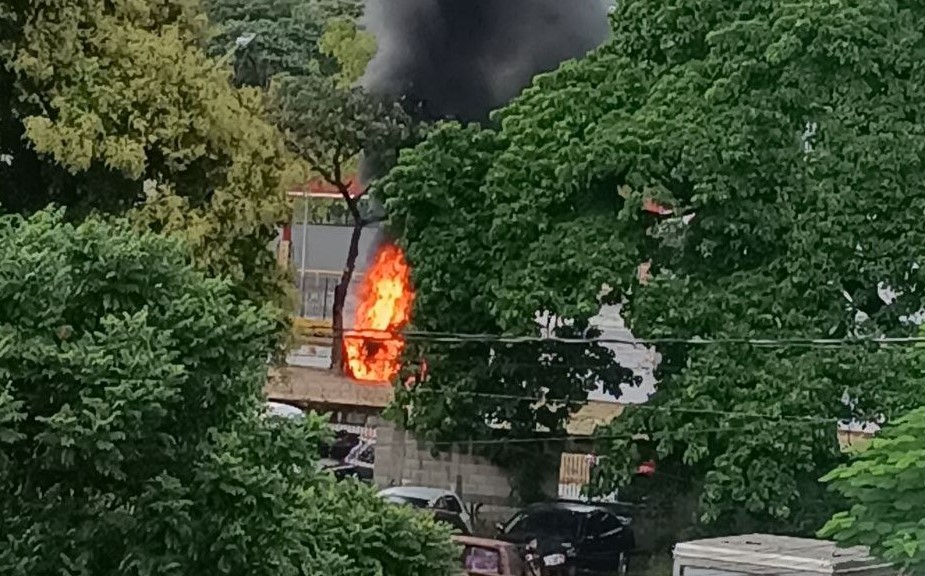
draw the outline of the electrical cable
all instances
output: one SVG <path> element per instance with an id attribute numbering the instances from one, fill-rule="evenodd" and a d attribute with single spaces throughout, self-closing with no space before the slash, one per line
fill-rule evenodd
<path id="1" fill-rule="evenodd" d="M 787 416 L 765 413 L 708 409 L 658 406 L 633 403 L 635 404 L 621 404 L 625 408 L 654 411 L 669 413 L 685 413 L 771 420 L 777 422 L 796 421 L 821 424 L 837 424 L 843 421 L 837 418 L 823 418 L 811 416 Z M 584 403 L 588 400 L 537 397 L 522 395 L 487 393 L 473 391 L 453 390 L 452 394 L 482 398 L 507 399 L 521 401 L 541 402 L 549 404 L 576 402 Z M 421 388 L 414 391 L 416 393 L 423 393 L 444 394 L 449 391 L 427 388 Z"/>
<path id="2" fill-rule="evenodd" d="M 340 332 L 345 339 L 355 339 L 387 341 L 401 339 L 410 342 L 441 343 L 494 343 L 505 344 L 550 343 L 575 345 L 590 344 L 619 344 L 637 347 L 672 344 L 698 346 L 725 345 L 743 345 L 774 348 L 791 347 L 838 347 L 868 345 L 892 345 L 925 344 L 925 336 L 894 337 L 879 336 L 865 336 L 838 338 L 795 337 L 789 338 L 740 338 L 736 337 L 704 338 L 695 337 L 691 338 L 664 337 L 652 338 L 615 338 L 611 337 L 571 338 L 552 336 L 520 336 L 480 333 L 467 333 L 420 331 L 354 330 L 345 329 Z M 299 332 L 301 336 L 331 337 L 336 333 L 332 330 L 308 330 Z"/>
<path id="3" fill-rule="evenodd" d="M 520 438 L 470 439 L 463 439 L 440 441 L 427 441 L 427 446 L 451 446 L 460 444 L 477 445 L 529 444 L 551 442 L 561 442 L 573 440 L 592 441 L 615 439 L 632 439 L 634 435 L 626 434 L 611 434 L 589 435 L 569 434 L 559 436 Z M 711 433 L 752 431 L 753 427 L 740 426 L 736 427 L 721 427 L 694 429 L 679 429 L 678 432 L 682 432 L 686 435 Z M 413 437 L 400 442 L 388 442 L 382 443 L 376 442 L 376 447 L 400 447 L 419 443 L 420 439 Z M 810 422 L 803 422 L 804 426 Z"/>
<path id="4" fill-rule="evenodd" d="M 691 408 L 660 406 L 645 404 L 622 404 L 617 403 L 612 404 L 620 405 L 625 409 L 630 409 L 665 413 L 694 414 L 720 416 L 731 418 L 749 418 L 777 423 L 795 423 L 825 425 L 837 425 L 847 421 L 834 417 L 802 416 L 790 416 L 767 413 L 701 408 Z M 536 397 L 523 395 L 489 393 L 470 391 L 454 390 L 453 393 L 464 397 L 483 398 L 508 399 L 520 401 L 541 402 L 549 404 L 586 401 Z M 441 395 L 448 391 L 435 389 L 421 388 L 414 391 L 415 394 L 427 393 Z M 326 399 L 322 396 L 320 402 L 325 403 Z"/>

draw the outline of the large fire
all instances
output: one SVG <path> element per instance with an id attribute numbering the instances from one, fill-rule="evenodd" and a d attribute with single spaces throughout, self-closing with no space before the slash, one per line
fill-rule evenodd
<path id="1" fill-rule="evenodd" d="M 355 380 L 378 383 L 389 382 L 398 373 L 400 356 L 404 347 L 403 337 L 397 335 L 409 321 L 413 297 L 408 266 L 401 249 L 391 244 L 381 246 L 363 279 L 358 291 L 358 301 L 353 329 L 344 339 L 346 370 Z"/>

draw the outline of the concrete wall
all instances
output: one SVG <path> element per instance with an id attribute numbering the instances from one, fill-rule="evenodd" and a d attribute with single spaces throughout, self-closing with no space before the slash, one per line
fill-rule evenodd
<path id="1" fill-rule="evenodd" d="M 458 493 L 473 515 L 476 533 L 490 534 L 495 523 L 509 518 L 517 508 L 518 502 L 511 483 L 505 471 L 485 458 L 472 454 L 469 446 L 461 445 L 454 450 L 432 454 L 429 447 L 417 441 L 408 432 L 395 428 L 390 422 L 380 421 L 377 427 L 377 441 L 374 479 L 377 486 L 412 485 L 450 489 Z M 558 483 L 558 469 L 553 468 L 549 472 L 548 482 L 551 495 L 556 495 Z"/>

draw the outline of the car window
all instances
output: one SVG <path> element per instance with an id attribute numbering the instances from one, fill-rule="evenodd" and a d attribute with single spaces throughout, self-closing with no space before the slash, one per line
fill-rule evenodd
<path id="1" fill-rule="evenodd" d="M 357 458 L 361 462 L 367 464 L 373 464 L 375 460 L 375 445 L 369 445 L 362 449 Z"/>
<path id="2" fill-rule="evenodd" d="M 346 462 L 353 463 L 374 464 L 375 458 L 375 444 L 364 443 L 360 443 L 352 449 L 345 459 Z"/>
<path id="3" fill-rule="evenodd" d="M 470 534 L 466 526 L 459 515 L 449 512 L 441 510 L 434 510 L 434 516 L 436 520 L 449 526 L 452 532 L 466 535 Z"/>
<path id="4" fill-rule="evenodd" d="M 592 515 L 588 521 L 587 530 L 587 535 L 600 538 L 612 536 L 619 532 L 622 528 L 622 522 L 615 515 L 599 512 Z"/>
<path id="5" fill-rule="evenodd" d="M 458 499 L 452 496 L 443 496 L 438 501 L 437 507 L 448 511 L 453 513 L 460 514 L 463 512 L 462 507 Z"/>
<path id="6" fill-rule="evenodd" d="M 516 515 L 505 528 L 505 534 L 514 535 L 528 535 L 536 537 L 556 537 L 572 539 L 577 538 L 581 525 L 581 516 L 568 510 L 557 509 L 526 510 Z"/>
<path id="7" fill-rule="evenodd" d="M 424 508 L 428 507 L 428 501 L 424 499 L 414 498 L 406 496 L 388 494 L 384 496 L 385 500 L 391 503 L 397 504 L 408 505 L 417 508 Z"/>
<path id="8" fill-rule="evenodd" d="M 476 572 L 482 574 L 501 574 L 501 560 L 499 551 L 493 549 L 475 546 L 466 546 L 464 553 L 463 563 L 465 571 Z"/>

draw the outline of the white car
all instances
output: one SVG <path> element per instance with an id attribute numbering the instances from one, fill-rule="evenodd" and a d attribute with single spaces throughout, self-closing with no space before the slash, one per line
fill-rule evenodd
<path id="1" fill-rule="evenodd" d="M 444 489 L 415 486 L 396 486 L 383 489 L 378 493 L 381 497 L 395 502 L 409 504 L 415 507 L 447 512 L 458 516 L 468 531 L 472 532 L 471 518 L 462 501 L 455 492 Z"/>
<path id="2" fill-rule="evenodd" d="M 266 410 L 268 414 L 275 416 L 286 418 L 304 418 L 305 414 L 302 410 L 294 406 L 278 402 L 268 401 L 266 404 Z"/>

